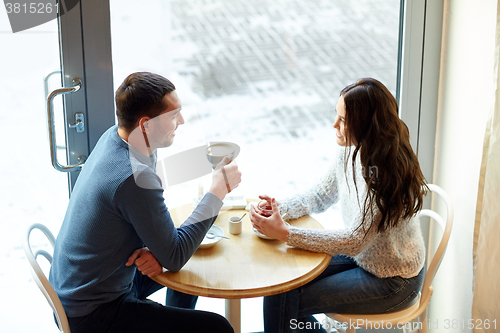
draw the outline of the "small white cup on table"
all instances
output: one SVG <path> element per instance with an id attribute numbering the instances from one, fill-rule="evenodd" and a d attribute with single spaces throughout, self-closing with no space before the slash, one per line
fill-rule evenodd
<path id="1" fill-rule="evenodd" d="M 242 231 L 242 221 L 241 217 L 237 216 L 231 216 L 229 219 L 229 233 L 233 234 L 234 235 L 240 234 Z"/>

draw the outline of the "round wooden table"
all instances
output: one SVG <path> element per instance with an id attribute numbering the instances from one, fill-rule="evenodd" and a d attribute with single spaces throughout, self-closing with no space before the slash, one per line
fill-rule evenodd
<path id="1" fill-rule="evenodd" d="M 251 223 L 247 214 L 243 219 L 242 233 L 237 235 L 229 234 L 228 219 L 232 216 L 242 216 L 246 210 L 228 210 L 220 212 L 215 224 L 223 229 L 225 234 L 231 239 L 222 239 L 213 247 L 206 249 L 198 249 L 192 257 L 180 271 L 175 273 L 168 271 L 156 276 L 154 280 L 161 284 L 178 291 L 194 295 L 226 299 L 226 317 L 233 326 L 235 332 L 240 333 L 240 299 L 277 294 L 299 287 L 315 278 L 328 266 L 331 257 L 326 254 L 307 251 L 291 247 L 285 243 L 277 240 L 266 240 L 258 237 L 252 230 Z M 193 206 L 188 204 L 169 211 L 177 227 L 193 212 Z M 309 215 L 296 220 L 288 221 L 293 226 L 319 229 L 323 227 Z"/>

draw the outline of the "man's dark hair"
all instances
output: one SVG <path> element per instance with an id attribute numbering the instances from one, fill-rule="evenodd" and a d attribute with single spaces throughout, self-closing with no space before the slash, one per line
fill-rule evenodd
<path id="1" fill-rule="evenodd" d="M 119 127 L 123 128 L 128 131 L 132 131 L 139 119 L 145 116 L 152 118 L 157 116 L 168 107 L 163 100 L 164 96 L 175 90 L 175 86 L 167 79 L 160 75 L 148 72 L 137 72 L 129 75 L 118 88 L 115 95 L 116 107 L 116 112 Z"/>

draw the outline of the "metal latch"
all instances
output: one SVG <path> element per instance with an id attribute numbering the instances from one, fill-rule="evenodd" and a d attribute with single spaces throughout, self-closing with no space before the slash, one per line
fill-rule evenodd
<path id="1" fill-rule="evenodd" d="M 75 114 L 75 123 L 71 124 L 69 124 L 69 128 L 75 128 L 78 133 L 80 133 L 84 132 L 85 128 L 84 121 L 84 114 L 80 112 L 79 112 Z"/>

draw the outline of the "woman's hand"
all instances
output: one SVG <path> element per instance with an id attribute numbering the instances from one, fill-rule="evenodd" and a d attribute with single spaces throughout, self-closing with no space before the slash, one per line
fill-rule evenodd
<path id="1" fill-rule="evenodd" d="M 131 266 L 132 264 L 136 264 L 137 268 L 143 275 L 147 275 L 150 278 L 162 273 L 163 269 L 157 260 L 147 247 L 135 250 L 129 258 L 125 266 Z"/>
<path id="2" fill-rule="evenodd" d="M 272 202 L 272 198 L 266 194 L 261 194 L 263 195 L 259 195 L 259 198 L 262 200 L 266 200 L 270 206 Z"/>
<path id="3" fill-rule="evenodd" d="M 266 236 L 286 242 L 288 241 L 289 231 L 289 226 L 285 224 L 279 213 L 278 207 L 275 199 L 270 197 L 266 195 L 262 195 L 258 197 L 267 201 L 271 204 L 272 210 L 272 215 L 269 217 L 265 217 L 260 214 L 261 211 L 254 205 L 250 205 L 250 212 L 249 216 L 252 223 L 255 229 Z"/>

